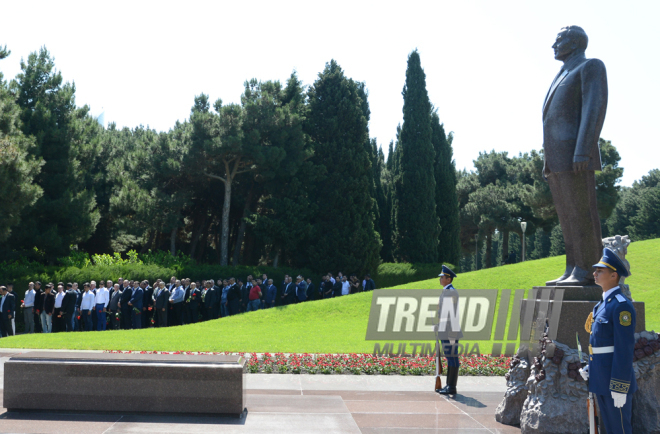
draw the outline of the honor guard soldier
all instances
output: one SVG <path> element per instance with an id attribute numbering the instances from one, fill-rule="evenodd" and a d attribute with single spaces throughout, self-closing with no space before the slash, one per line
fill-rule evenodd
<path id="1" fill-rule="evenodd" d="M 462 336 L 458 314 L 458 304 L 459 298 L 457 290 L 453 287 L 452 283 L 456 275 L 448 266 L 442 264 L 442 272 L 439 276 L 441 286 L 443 287 L 443 291 L 440 297 L 438 308 L 437 340 L 442 342 L 442 350 L 447 360 L 447 370 L 446 387 L 435 391 L 441 394 L 446 395 L 453 395 L 457 393 L 456 388 L 459 370 L 458 341 Z"/>
<path id="2" fill-rule="evenodd" d="M 632 302 L 622 294 L 619 284 L 619 279 L 631 275 L 618 256 L 612 250 L 605 248 L 600 262 L 594 265 L 595 270 L 593 274 L 597 285 L 602 286 L 603 298 L 594 308 L 585 325 L 586 330 L 590 333 L 589 362 L 587 366 L 580 370 L 582 377 L 589 380 L 589 391 L 596 395 L 602 419 L 608 434 L 631 434 L 632 395 L 637 390 L 637 386 L 633 369 L 634 335 L 636 324 L 636 315 Z"/>

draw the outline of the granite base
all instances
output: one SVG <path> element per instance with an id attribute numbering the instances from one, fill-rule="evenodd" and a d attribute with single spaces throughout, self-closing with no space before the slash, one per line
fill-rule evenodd
<path id="1" fill-rule="evenodd" d="M 61 353 L 35 352 L 10 358 L 4 365 L 4 407 L 11 411 L 80 411 L 103 412 L 225 415 L 243 416 L 245 397 L 243 371 L 246 361 L 240 356 L 133 354 L 89 353 Z"/>

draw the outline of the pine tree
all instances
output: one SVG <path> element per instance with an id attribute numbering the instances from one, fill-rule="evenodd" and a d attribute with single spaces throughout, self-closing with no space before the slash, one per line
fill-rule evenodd
<path id="1" fill-rule="evenodd" d="M 393 209 L 394 221 L 394 256 L 398 261 L 432 263 L 437 261 L 438 253 L 438 237 L 441 230 L 436 212 L 436 203 L 434 167 L 435 155 L 432 142 L 431 114 L 431 106 L 426 89 L 425 74 L 421 66 L 420 57 L 416 50 L 409 55 L 406 76 L 406 83 L 403 90 L 404 103 L 403 110 L 403 125 L 400 132 L 400 140 L 395 151 L 398 156 L 398 166 L 394 179 Z"/>
<path id="2" fill-rule="evenodd" d="M 436 212 L 438 216 L 441 229 L 438 247 L 438 262 L 446 262 L 457 265 L 460 257 L 460 222 L 456 184 L 456 173 L 451 144 L 452 134 L 448 140 L 436 110 L 431 115 L 432 141 L 435 151 L 435 169 L 434 173 L 436 184 L 435 192 L 436 198 Z"/>
<path id="3" fill-rule="evenodd" d="M 337 62 L 332 60 L 325 68 L 308 92 L 309 112 L 306 129 L 314 145 L 314 163 L 319 166 L 320 179 L 316 183 L 314 196 L 318 210 L 313 222 L 314 228 L 309 253 L 309 265 L 319 272 L 337 271 L 361 273 L 375 270 L 379 261 L 380 239 L 374 228 L 374 218 L 369 190 L 372 179 L 371 165 L 365 145 L 368 136 L 367 121 L 364 114 L 357 83 L 346 77 Z"/>
<path id="4" fill-rule="evenodd" d="M 306 250 L 312 228 L 310 220 L 315 210 L 310 198 L 310 192 L 316 173 L 313 163 L 310 161 L 311 151 L 309 142 L 303 132 L 303 121 L 306 110 L 303 86 L 294 72 L 283 90 L 279 90 L 279 82 L 271 82 L 261 83 L 257 93 L 249 101 L 245 101 L 247 109 L 261 110 L 264 114 L 254 118 L 261 122 L 253 122 L 256 126 L 261 126 L 260 131 L 263 136 L 272 146 L 282 150 L 282 157 L 269 159 L 260 165 L 257 177 L 263 185 L 263 197 L 259 204 L 260 213 L 253 215 L 251 221 L 262 244 L 271 246 L 274 253 L 274 265 L 281 263 L 280 258 L 287 259 L 294 264 L 305 264 L 307 257 Z M 266 115 L 270 110 L 272 114 L 271 128 L 267 128 Z"/>
<path id="5" fill-rule="evenodd" d="M 54 61 L 45 47 L 38 52 L 30 53 L 27 63 L 21 61 L 21 70 L 12 86 L 17 95 L 17 102 L 20 107 L 24 134 L 34 136 L 38 145 L 29 151 L 37 159 L 42 158 L 45 162 L 41 172 L 36 178 L 36 182 L 43 189 L 44 195 L 32 206 L 24 210 L 21 223 L 12 235 L 12 245 L 29 251 L 35 247 L 44 252 L 46 260 L 52 264 L 57 257 L 69 254 L 69 246 L 86 240 L 93 234 L 100 217 L 96 204 L 93 188 L 91 168 L 99 149 L 100 126 L 88 113 L 89 107 L 75 107 L 75 84 L 63 83 L 61 72 L 55 70 Z"/>
<path id="6" fill-rule="evenodd" d="M 21 130 L 19 116 L 20 110 L 8 88 L 2 73 L 0 71 L 0 202 L 2 206 L 2 212 L 0 212 L 0 241 L 5 241 L 11 233 L 11 228 L 20 223 L 22 210 L 34 204 L 42 194 L 42 189 L 32 181 L 41 169 L 42 161 L 28 154 L 35 146 L 34 138 L 24 136 Z M 5 58 L 11 53 L 6 47 L 0 47 L 0 60 Z"/>

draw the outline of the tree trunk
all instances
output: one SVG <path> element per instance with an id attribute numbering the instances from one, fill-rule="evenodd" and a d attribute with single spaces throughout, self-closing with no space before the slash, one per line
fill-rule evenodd
<path id="1" fill-rule="evenodd" d="M 221 235 L 220 258 L 220 266 L 228 266 L 228 251 L 229 229 L 229 219 L 231 196 L 231 178 L 228 176 L 224 184 L 225 188 L 225 193 L 223 206 Z"/>
<path id="2" fill-rule="evenodd" d="M 142 254 L 146 253 L 153 244 L 153 243 L 157 236 L 157 231 L 153 230 L 155 231 L 152 231 L 147 241 L 142 247 L 139 253 Z"/>
<path id="3" fill-rule="evenodd" d="M 178 230 L 178 227 L 176 227 L 172 229 L 170 241 L 170 246 L 171 254 L 172 256 L 176 256 L 176 238 Z"/>
<path id="4" fill-rule="evenodd" d="M 202 244 L 199 253 L 195 259 L 200 263 L 204 257 L 205 252 L 208 246 L 209 242 L 210 229 L 213 223 L 212 217 L 205 226 L 201 240 Z"/>
<path id="5" fill-rule="evenodd" d="M 224 266 L 228 266 L 228 252 L 229 230 L 229 219 L 231 199 L 231 192 L 232 182 L 238 174 L 249 171 L 250 170 L 239 171 L 241 164 L 241 157 L 236 157 L 238 158 L 227 160 L 228 159 L 223 160 L 225 168 L 225 178 L 205 172 L 206 176 L 220 180 L 224 183 L 225 191 L 223 205 L 222 222 L 220 246 L 220 265 Z"/>
<path id="6" fill-rule="evenodd" d="M 501 232 L 502 238 L 502 264 L 505 264 L 509 257 L 509 230 L 508 230 Z"/>
<path id="7" fill-rule="evenodd" d="M 276 251 L 276 253 L 273 262 L 273 268 L 278 268 L 279 257 L 280 253 L 280 249 L 278 248 Z"/>
<path id="8" fill-rule="evenodd" d="M 493 234 L 489 233 L 486 237 L 486 251 L 484 268 L 491 268 L 492 266 L 492 238 Z"/>
<path id="9" fill-rule="evenodd" d="M 239 258 L 241 249 L 243 242 L 244 235 L 246 227 L 246 222 L 247 218 L 250 214 L 250 209 L 254 188 L 254 180 L 253 180 L 249 191 L 247 197 L 236 241 L 233 258 L 232 265 L 237 266 L 239 262 Z"/>
<path id="10" fill-rule="evenodd" d="M 193 233 L 189 256 L 192 258 L 194 257 L 194 254 L 198 244 L 198 242 L 206 226 L 207 215 L 205 211 L 202 220 Z"/>

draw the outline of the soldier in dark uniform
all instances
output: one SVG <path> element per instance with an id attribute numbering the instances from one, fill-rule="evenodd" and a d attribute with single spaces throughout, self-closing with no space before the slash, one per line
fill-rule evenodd
<path id="1" fill-rule="evenodd" d="M 637 389 L 633 364 L 635 338 L 636 314 L 632 302 L 624 296 L 619 286 L 619 279 L 630 275 L 628 269 L 612 250 L 605 248 L 601 260 L 593 266 L 595 270 L 593 274 L 595 281 L 603 290 L 603 298 L 594 308 L 587 320 L 585 327 L 590 334 L 589 357 L 589 364 L 579 371 L 584 379 L 589 381 L 589 391 L 596 396 L 602 419 L 608 434 L 631 434 L 632 396 Z"/>
<path id="2" fill-rule="evenodd" d="M 438 345 L 442 350 L 447 360 L 447 378 L 445 387 L 436 391 L 441 394 L 446 395 L 455 395 L 459 369 L 458 344 L 459 340 L 462 336 L 458 314 L 458 302 L 459 298 L 458 293 L 452 284 L 453 280 L 457 275 L 448 267 L 442 264 L 442 272 L 439 276 L 441 286 L 443 286 L 443 291 L 439 299 L 438 314 L 438 323 L 436 327 L 437 339 L 442 342 L 442 346 Z"/>

